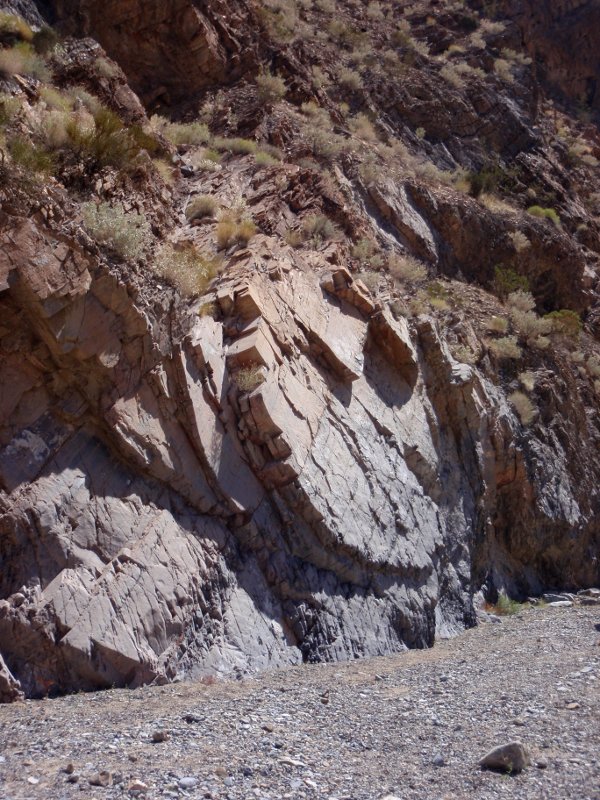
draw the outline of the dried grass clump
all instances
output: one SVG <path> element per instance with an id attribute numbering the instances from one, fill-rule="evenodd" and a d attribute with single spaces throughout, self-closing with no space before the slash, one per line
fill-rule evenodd
<path id="1" fill-rule="evenodd" d="M 363 86 L 363 80 L 359 73 L 347 67 L 342 67 L 338 72 L 338 81 L 340 85 L 352 91 L 359 91 Z"/>
<path id="2" fill-rule="evenodd" d="M 240 138 L 230 138 L 216 137 L 212 139 L 212 146 L 220 151 L 224 151 L 239 155 L 255 154 L 258 149 L 258 144 L 256 141 Z"/>
<path id="3" fill-rule="evenodd" d="M 519 380 L 526 391 L 530 392 L 534 390 L 536 382 L 536 376 L 534 372 L 530 371 L 526 371 L 519 373 Z"/>
<path id="4" fill-rule="evenodd" d="M 373 269 L 378 269 L 382 267 L 383 263 L 383 258 L 376 244 L 371 239 L 362 238 L 350 249 L 351 256 L 362 264 Z"/>
<path id="5" fill-rule="evenodd" d="M 183 296 L 188 297 L 202 294 L 207 288 L 210 282 L 217 273 L 220 263 L 217 259 L 207 257 L 191 246 L 184 249 L 176 249 L 172 244 L 165 244 L 159 250 L 153 262 L 153 268 L 156 274 L 168 280 L 177 287 Z"/>
<path id="6" fill-rule="evenodd" d="M 492 332 L 505 334 L 508 330 L 509 324 L 508 320 L 505 318 L 497 316 L 492 316 L 486 321 L 485 326 L 488 331 Z"/>
<path id="7" fill-rule="evenodd" d="M 353 134 L 364 140 L 372 142 L 377 141 L 378 137 L 375 129 L 370 119 L 364 113 L 360 113 L 350 119 L 348 125 Z"/>
<path id="8" fill-rule="evenodd" d="M 533 311 L 535 307 L 535 300 L 530 292 L 520 290 L 516 290 L 509 294 L 506 300 L 509 309 L 524 312 Z"/>
<path id="9" fill-rule="evenodd" d="M 520 231 L 514 231 L 510 236 L 511 239 L 516 252 L 521 253 L 530 247 L 531 243 L 525 234 Z"/>
<path id="10" fill-rule="evenodd" d="M 303 220 L 302 227 L 306 238 L 322 242 L 334 239 L 339 232 L 336 226 L 329 218 L 324 215 L 319 214 L 317 215 L 311 215 Z"/>
<path id="11" fill-rule="evenodd" d="M 523 425 L 527 426 L 533 421 L 536 415 L 536 408 L 524 392 L 516 391 L 508 395 L 508 400 L 515 409 Z"/>
<path id="12" fill-rule="evenodd" d="M 412 256 L 408 255 L 393 255 L 388 262 L 388 269 L 393 278 L 403 284 L 409 284 L 418 285 L 424 283 L 428 277 L 428 272 L 425 264 Z"/>
<path id="13" fill-rule="evenodd" d="M 173 123 L 158 115 L 154 115 L 150 120 L 151 126 L 155 131 L 162 134 L 169 142 L 175 146 L 186 145 L 199 145 L 209 143 L 211 136 L 208 127 L 203 123 L 197 121 L 186 123 Z"/>
<path id="14" fill-rule="evenodd" d="M 227 249 L 235 244 L 245 246 L 257 232 L 257 228 L 254 222 L 248 219 L 243 219 L 240 221 L 236 221 L 235 216 L 225 216 L 218 224 L 216 230 L 217 246 L 219 250 Z"/>
<path id="15" fill-rule="evenodd" d="M 88 232 L 99 244 L 107 247 L 123 258 L 129 260 L 138 260 L 144 255 L 152 238 L 152 233 L 150 224 L 144 215 L 136 211 L 127 211 L 121 203 L 113 206 L 105 202 L 97 204 L 91 201 L 82 205 L 82 214 L 84 225 Z"/>
<path id="16" fill-rule="evenodd" d="M 266 380 L 263 372 L 263 368 L 258 364 L 249 365 L 238 370 L 233 377 L 233 379 L 238 389 L 242 392 L 249 392 L 256 388 Z"/>
<path id="17" fill-rule="evenodd" d="M 207 217 L 211 217 L 216 214 L 218 207 L 218 202 L 212 195 L 198 195 L 191 200 L 185 211 L 186 218 L 190 221 Z"/>

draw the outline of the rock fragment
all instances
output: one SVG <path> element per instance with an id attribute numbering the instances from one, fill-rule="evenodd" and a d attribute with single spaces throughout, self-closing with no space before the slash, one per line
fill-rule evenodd
<path id="1" fill-rule="evenodd" d="M 518 773 L 530 765 L 530 758 L 528 752 L 521 742 L 515 741 L 497 746 L 490 751 L 481 759 L 479 763 L 482 768 L 486 769 L 502 771 L 512 773 Z"/>

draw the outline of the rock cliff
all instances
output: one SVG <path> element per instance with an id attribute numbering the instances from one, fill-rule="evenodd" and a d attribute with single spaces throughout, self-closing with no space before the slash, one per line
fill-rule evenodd
<path id="1" fill-rule="evenodd" d="M 526 596 L 551 588 L 579 589 L 600 582 L 598 265 L 597 130 L 548 105 L 529 57 L 520 53 L 520 28 L 508 17 L 493 21 L 443 2 L 426 8 L 372 4 L 198 2 L 85 4 L 57 0 L 37 9 L 9 6 L 34 24 L 40 11 L 65 37 L 48 58 L 53 80 L 6 70 L 2 83 L 6 146 L 0 178 L 0 699 L 250 670 L 304 661 L 345 659 L 431 644 L 476 623 L 475 594 Z M 160 268 L 166 247 L 174 264 L 191 252 L 217 276 L 190 291 L 177 270 Z M 134 217 L 146 223 L 136 254 L 117 248 L 117 226 Z M 14 137 L 53 152 L 53 174 L 20 156 Z M 108 234 L 90 224 L 88 202 L 122 209 Z M 116 163 L 115 142 L 138 142 L 127 162 Z M 177 123 L 145 116 L 150 106 L 179 119 Z M 387 72 L 369 56 L 370 48 L 383 51 Z M 63 114 L 64 137 L 55 133 L 56 114 Z M 123 121 L 100 115 L 100 101 Z M 300 39 L 284 26 L 296 19 Z M 540 29 L 533 12 L 522 19 Z"/>

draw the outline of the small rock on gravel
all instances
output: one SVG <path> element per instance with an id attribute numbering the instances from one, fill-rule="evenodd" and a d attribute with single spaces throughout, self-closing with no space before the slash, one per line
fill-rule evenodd
<path id="1" fill-rule="evenodd" d="M 486 754 L 479 762 L 482 768 L 516 773 L 520 772 L 530 764 L 530 759 L 527 751 L 521 743 L 516 741 L 497 746 Z"/>

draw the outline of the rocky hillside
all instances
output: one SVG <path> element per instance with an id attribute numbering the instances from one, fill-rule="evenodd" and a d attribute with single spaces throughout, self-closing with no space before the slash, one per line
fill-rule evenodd
<path id="1" fill-rule="evenodd" d="M 251 670 L 305 661 L 339 660 L 425 646 L 475 623 L 478 604 L 505 595 L 521 599 L 548 589 L 578 590 L 600 582 L 600 292 L 600 151 L 596 8 L 593 3 L 365 2 L 361 0 L 192 0 L 97 2 L 17 0 L 0 13 L 0 691 L 2 699 Z"/>

